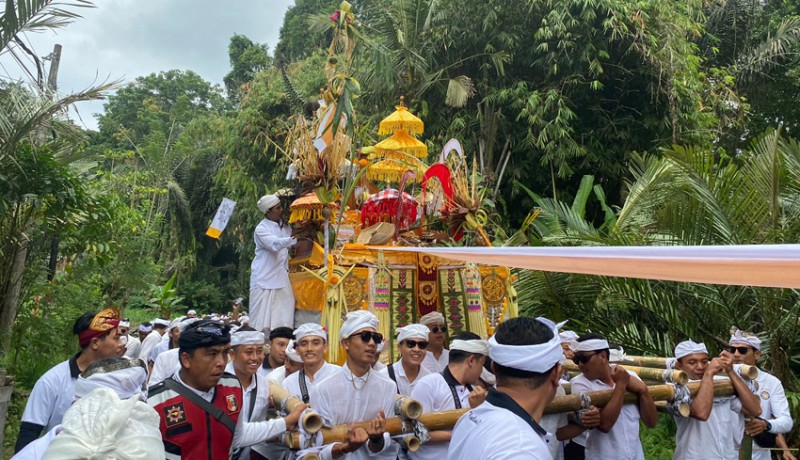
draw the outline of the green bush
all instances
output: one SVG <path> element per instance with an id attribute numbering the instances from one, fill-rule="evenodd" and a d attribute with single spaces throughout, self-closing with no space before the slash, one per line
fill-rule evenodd
<path id="1" fill-rule="evenodd" d="M 671 415 L 663 414 L 659 414 L 659 420 L 658 425 L 651 430 L 642 424 L 640 431 L 640 438 L 643 448 L 645 458 L 649 460 L 671 460 L 674 452 L 675 443 L 676 425 L 674 419 Z"/>
<path id="2" fill-rule="evenodd" d="M 200 314 L 221 311 L 223 307 L 226 308 L 224 300 L 225 298 L 221 290 L 215 285 L 202 280 L 181 283 L 178 287 L 178 296 L 183 297 L 182 304 L 186 305 L 188 309 L 196 309 Z"/>

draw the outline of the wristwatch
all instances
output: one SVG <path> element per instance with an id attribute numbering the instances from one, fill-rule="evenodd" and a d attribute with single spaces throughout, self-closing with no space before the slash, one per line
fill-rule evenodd
<path id="1" fill-rule="evenodd" d="M 765 431 L 770 432 L 772 431 L 772 426 L 770 422 L 766 420 L 765 419 L 766 424 L 766 428 Z"/>

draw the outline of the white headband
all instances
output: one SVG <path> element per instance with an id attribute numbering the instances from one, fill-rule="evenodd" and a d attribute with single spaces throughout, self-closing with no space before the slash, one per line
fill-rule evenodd
<path id="1" fill-rule="evenodd" d="M 588 339 L 590 340 L 580 341 L 571 349 L 575 352 L 593 351 L 609 349 L 610 348 L 607 340 L 603 339 Z"/>
<path id="2" fill-rule="evenodd" d="M 140 325 L 139 327 L 139 331 L 144 333 L 151 332 L 152 330 L 152 326 L 148 326 Z"/>
<path id="3" fill-rule="evenodd" d="M 731 329 L 731 337 L 729 343 L 731 345 L 737 343 L 745 344 L 757 350 L 761 350 L 761 340 L 754 334 L 742 331 L 737 328 L 733 327 Z"/>
<path id="4" fill-rule="evenodd" d="M 708 351 L 704 343 L 697 343 L 691 340 L 687 340 L 678 344 L 675 349 L 675 358 L 680 359 L 686 356 L 697 353 L 703 353 L 708 354 Z"/>
<path id="5" fill-rule="evenodd" d="M 564 363 L 565 359 L 558 332 L 553 322 L 540 316 L 537 320 L 548 327 L 553 332 L 553 337 L 546 343 L 530 345 L 507 345 L 498 343 L 494 334 L 488 342 L 489 348 L 489 355 L 493 361 L 503 366 L 520 370 L 539 373 L 547 372 L 557 364 Z"/>
<path id="6" fill-rule="evenodd" d="M 264 214 L 271 209 L 277 205 L 280 201 L 278 197 L 274 195 L 265 195 L 260 198 L 257 203 L 257 207 L 262 214 Z"/>
<path id="7" fill-rule="evenodd" d="M 429 325 L 444 324 L 444 316 L 439 312 L 435 311 L 429 313 L 425 315 L 420 318 L 419 323 L 427 326 Z"/>
<path id="8" fill-rule="evenodd" d="M 264 345 L 265 341 L 265 334 L 260 331 L 237 331 L 231 334 L 231 339 L 230 346 L 247 345 Z"/>
<path id="9" fill-rule="evenodd" d="M 154 325 L 158 325 L 166 327 L 169 327 L 170 324 L 168 320 L 163 319 L 159 318 L 157 318 L 150 322 Z"/>
<path id="10" fill-rule="evenodd" d="M 285 353 L 286 353 L 286 357 L 297 363 L 303 363 L 302 359 L 298 352 L 296 351 L 295 346 L 295 341 L 291 340 L 287 346 Z"/>
<path id="11" fill-rule="evenodd" d="M 294 331 L 295 340 L 298 341 L 305 337 L 310 336 L 316 336 L 320 337 L 327 342 L 328 338 L 325 329 L 321 325 L 314 323 L 304 323 L 297 327 Z"/>
<path id="12" fill-rule="evenodd" d="M 378 329 L 379 321 L 377 317 L 369 311 L 363 310 L 359 310 L 347 313 L 346 318 L 340 329 L 340 335 L 341 339 L 347 338 L 357 331 L 368 328 Z"/>
<path id="13" fill-rule="evenodd" d="M 119 325 L 117 326 L 125 328 L 130 328 L 130 322 L 128 321 L 120 321 Z"/>
<path id="14" fill-rule="evenodd" d="M 579 337 L 577 333 L 568 329 L 567 331 L 563 331 L 559 333 L 560 341 L 561 343 L 565 343 L 570 344 L 576 343 Z"/>
<path id="15" fill-rule="evenodd" d="M 430 331 L 427 326 L 420 324 L 411 324 L 397 329 L 397 342 L 399 343 L 405 340 L 410 339 L 414 339 L 428 341 Z"/>
<path id="16" fill-rule="evenodd" d="M 451 342 L 449 350 L 458 350 L 470 353 L 475 353 L 485 355 L 489 354 L 489 347 L 487 341 L 483 340 L 476 339 L 472 340 L 464 340 L 456 339 Z"/>

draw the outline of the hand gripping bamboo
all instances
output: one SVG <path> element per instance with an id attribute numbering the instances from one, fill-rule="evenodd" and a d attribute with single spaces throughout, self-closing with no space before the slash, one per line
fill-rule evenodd
<path id="1" fill-rule="evenodd" d="M 667 383 L 675 383 L 685 385 L 689 380 L 688 376 L 684 371 L 660 368 L 641 367 L 620 363 L 616 364 L 636 374 L 643 380 L 650 380 Z M 576 371 L 580 372 L 578 366 L 568 360 L 564 367 L 569 371 Z"/>
<path id="2" fill-rule="evenodd" d="M 418 420 L 430 431 L 443 430 L 451 430 L 460 417 L 470 409 L 461 409 L 423 414 Z M 575 411 L 583 408 L 582 398 L 578 395 L 557 396 L 545 409 L 544 414 L 562 413 Z M 346 442 L 349 427 L 368 429 L 371 422 L 367 421 L 321 429 L 324 444 L 335 442 Z M 670 384 L 654 385 L 648 387 L 650 395 L 654 401 L 671 401 L 675 396 L 675 386 Z M 391 436 L 395 436 L 410 433 L 403 419 L 396 417 L 386 419 L 385 429 Z M 603 407 L 612 398 L 613 390 L 587 392 L 585 396 L 594 406 Z M 733 386 L 729 380 L 714 381 L 714 396 L 729 396 L 734 394 Z M 300 435 L 296 432 L 286 432 L 282 442 L 291 449 L 300 449 Z M 638 395 L 627 391 L 624 397 L 624 403 L 638 403 Z M 693 397 L 700 388 L 701 382 L 693 382 L 685 385 Z"/>
<path id="3" fill-rule="evenodd" d="M 271 382 L 269 392 L 273 399 L 276 406 L 283 409 L 287 413 L 299 404 L 303 404 L 300 399 L 290 394 L 283 388 Z M 314 434 L 320 431 L 323 425 L 322 418 L 316 412 L 309 410 L 306 415 L 302 416 L 299 422 L 302 426 L 304 430 L 310 434 Z"/>
<path id="4" fill-rule="evenodd" d="M 625 361 L 620 363 L 623 367 L 629 368 L 628 364 L 648 368 L 666 369 L 671 367 L 671 363 L 675 360 L 672 358 L 641 356 L 627 356 L 626 354 Z M 741 377 L 746 380 L 755 380 L 758 375 L 758 367 L 744 364 L 737 364 L 733 367 Z"/>

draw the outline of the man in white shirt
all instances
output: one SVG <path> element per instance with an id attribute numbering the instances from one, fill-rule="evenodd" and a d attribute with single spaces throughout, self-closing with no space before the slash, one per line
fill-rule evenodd
<path id="1" fill-rule="evenodd" d="M 449 363 L 448 350 L 444 348 L 446 337 L 446 329 L 444 316 L 440 313 L 435 311 L 427 314 L 421 317 L 419 323 L 428 327 L 429 331 L 428 347 L 426 355 L 421 365 L 431 373 L 438 373 L 443 371 Z"/>
<path id="2" fill-rule="evenodd" d="M 141 348 L 141 343 L 139 339 L 130 335 L 129 332 L 130 326 L 130 322 L 127 318 L 120 321 L 118 328 L 120 339 L 125 349 L 124 356 L 130 358 L 138 357 L 139 352 Z"/>
<path id="3" fill-rule="evenodd" d="M 449 356 L 450 362 L 443 372 L 426 375 L 415 386 L 410 396 L 422 404 L 424 413 L 438 412 L 477 406 L 483 402 L 486 392 L 482 387 L 472 387 L 479 382 L 489 345 L 476 334 L 469 332 L 463 332 L 454 338 L 451 344 Z M 409 458 L 416 460 L 441 460 L 446 456 L 452 433 L 448 430 L 430 431 L 431 439 L 415 452 L 409 452 Z"/>
<path id="4" fill-rule="evenodd" d="M 291 227 L 281 222 L 282 206 L 276 195 L 265 195 L 258 200 L 258 209 L 265 217 L 257 226 L 254 233 L 255 247 L 255 255 L 251 267 L 249 310 L 252 327 L 257 330 L 264 330 L 265 334 L 278 327 L 294 327 L 295 301 L 288 274 L 289 248 L 295 246 L 297 242 L 291 235 Z"/>
<path id="5" fill-rule="evenodd" d="M 658 416 L 654 401 L 650 396 L 647 385 L 633 373 L 609 364 L 609 344 L 603 336 L 591 333 L 580 337 L 574 351 L 573 361 L 577 364 L 582 373 L 572 379 L 571 394 L 580 394 L 594 391 L 613 390 L 612 397 L 604 407 L 600 409 L 600 425 L 589 432 L 585 448 L 585 459 L 590 460 L 598 460 L 612 458 L 623 460 L 644 460 L 643 448 L 639 439 L 639 420 L 652 429 L 658 423 Z M 624 404 L 623 400 L 626 390 L 635 393 L 638 397 L 638 404 Z"/>
<path id="6" fill-rule="evenodd" d="M 162 337 L 161 342 L 152 349 L 147 361 L 151 368 L 152 369 L 153 364 L 159 355 L 169 350 L 178 348 L 178 344 L 181 328 L 189 324 L 184 321 L 193 319 L 182 316 L 171 321 L 167 331 Z"/>
<path id="7" fill-rule="evenodd" d="M 286 360 L 286 350 L 289 343 L 293 338 L 293 329 L 289 327 L 280 327 L 272 330 L 268 333 L 269 345 L 269 351 L 265 357 L 262 365 L 258 371 L 262 376 L 267 377 L 276 369 L 284 365 Z M 254 327 L 255 330 L 260 330 Z"/>
<path id="8" fill-rule="evenodd" d="M 152 386 L 160 382 L 173 375 L 175 372 L 180 370 L 180 363 L 178 342 L 176 342 L 174 347 L 171 347 L 165 351 L 157 354 L 153 362 L 150 363 L 149 367 L 151 371 L 148 381 L 148 385 Z M 198 318 L 187 318 L 179 322 L 176 328 L 178 331 L 175 335 L 179 341 L 180 331 L 185 330 L 191 324 L 201 320 Z M 155 355 L 157 348 L 150 355 Z M 170 340 L 169 344 L 173 343 Z"/>
<path id="9" fill-rule="evenodd" d="M 381 374 L 395 382 L 398 394 L 410 396 L 415 383 L 431 372 L 420 366 L 427 353 L 429 329 L 422 324 L 411 324 L 397 329 L 397 345 L 401 356 L 398 361 L 381 370 Z"/>
<path id="10" fill-rule="evenodd" d="M 291 340 L 285 350 L 285 356 L 284 365 L 278 367 L 272 370 L 266 377 L 269 381 L 281 386 L 286 378 L 300 371 L 303 367 L 303 361 L 299 354 L 295 348 L 295 342 Z"/>
<path id="11" fill-rule="evenodd" d="M 142 342 L 140 353 L 138 357 L 148 364 L 152 350 L 161 343 L 162 337 L 166 332 L 170 324 L 168 320 L 157 318 L 151 322 L 152 326 L 152 330 Z"/>
<path id="12" fill-rule="evenodd" d="M 675 368 L 687 373 L 691 381 L 701 380 L 701 385 L 691 402 L 690 417 L 675 416 L 677 428 L 676 437 L 676 445 L 673 460 L 737 460 L 739 455 L 735 446 L 733 427 L 734 412 L 744 411 L 755 416 L 761 415 L 761 408 L 757 396 L 750 391 L 747 385 L 733 369 L 732 356 L 726 351 L 709 362 L 709 354 L 704 344 L 688 340 L 678 344 L 675 349 Z M 723 371 L 726 373 L 739 397 L 733 396 L 714 397 L 714 376 Z"/>
<path id="13" fill-rule="evenodd" d="M 120 319 L 117 309 L 108 308 L 98 313 L 88 313 L 77 319 L 73 326 L 73 333 L 77 335 L 81 351 L 70 359 L 55 366 L 46 372 L 35 384 L 26 404 L 21 420 L 20 430 L 14 452 L 18 452 L 40 435 L 44 429 L 45 433 L 62 422 L 64 414 L 72 403 L 75 384 L 81 371 L 96 361 L 122 356 L 124 349 L 117 332 Z"/>
<path id="14" fill-rule="evenodd" d="M 736 432 L 739 436 L 743 431 L 754 438 L 752 460 L 770 460 L 770 451 L 765 449 L 777 447 L 776 435 L 790 432 L 793 426 L 789 405 L 781 382 L 774 376 L 760 369 L 752 389 L 759 398 L 762 411 L 760 416 L 745 423 L 744 417 L 739 412 L 735 426 Z M 742 331 L 737 328 L 733 328 L 727 351 L 732 354 L 733 363 L 756 366 L 761 357 L 761 340 L 754 334 Z"/>
<path id="15" fill-rule="evenodd" d="M 539 425 L 544 409 L 553 399 L 559 384 L 564 358 L 555 324 L 544 318 L 519 317 L 506 320 L 497 329 L 495 335 L 488 341 L 489 355 L 492 360 L 492 370 L 496 378 L 496 389 L 490 388 L 484 402 L 461 417 L 454 427 L 447 458 L 451 460 L 486 460 L 505 459 L 526 460 L 552 460 L 547 445 L 549 436 Z"/>
<path id="16" fill-rule="evenodd" d="M 314 323 L 304 323 L 294 330 L 295 340 L 295 350 L 302 361 L 303 367 L 298 372 L 292 373 L 284 379 L 282 385 L 290 394 L 299 397 L 304 403 L 312 404 L 310 398 L 311 390 L 317 382 L 336 372 L 340 367 L 325 361 L 325 355 L 328 349 L 327 333 L 321 325 Z"/>
<path id="17" fill-rule="evenodd" d="M 399 447 L 385 431 L 385 418 L 387 414 L 393 414 L 396 394 L 396 388 L 393 382 L 372 369 L 372 362 L 377 352 L 377 344 L 383 341 L 383 336 L 378 332 L 378 319 L 368 311 L 360 310 L 348 313 L 340 329 L 341 343 L 347 354 L 347 360 L 343 367 L 325 379 L 318 381 L 312 391 L 311 400 L 315 401 L 316 409 L 323 418 L 327 418 L 334 425 L 348 424 L 358 422 L 369 421 L 368 429 L 356 428 L 350 430 L 347 442 L 327 444 L 320 453 L 321 459 L 342 458 L 350 460 L 364 460 L 370 458 L 382 460 L 395 460 L 398 454 Z"/>

